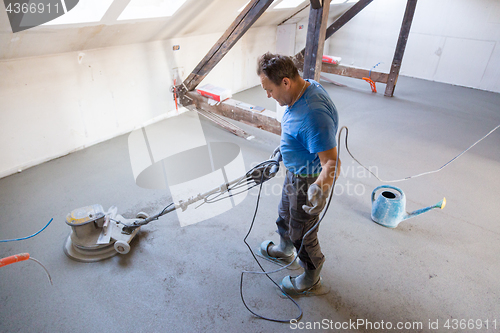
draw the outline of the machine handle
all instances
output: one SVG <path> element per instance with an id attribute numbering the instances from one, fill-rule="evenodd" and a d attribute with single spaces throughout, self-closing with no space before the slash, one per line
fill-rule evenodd
<path id="1" fill-rule="evenodd" d="M 278 150 L 271 160 L 273 160 L 277 162 L 277 164 L 272 166 L 270 169 L 269 174 L 269 178 L 270 178 L 274 177 L 279 170 L 279 164 L 282 159 L 282 156 L 280 151 L 278 148 Z"/>
<path id="2" fill-rule="evenodd" d="M 22 254 L 18 254 L 7 257 L 0 259 L 0 267 L 1 267 L 18 262 L 28 260 L 30 257 L 29 253 L 20 253 Z"/>

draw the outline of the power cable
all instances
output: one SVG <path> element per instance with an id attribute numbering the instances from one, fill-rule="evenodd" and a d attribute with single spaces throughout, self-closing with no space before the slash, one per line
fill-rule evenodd
<path id="1" fill-rule="evenodd" d="M 53 221 L 53 217 L 44 227 L 37 232 L 32 235 L 26 237 L 14 239 L 0 240 L 0 242 L 6 242 L 19 241 L 28 239 L 34 237 L 40 233 L 47 228 L 49 224 Z"/>
<path id="2" fill-rule="evenodd" d="M 380 178 L 368 168 L 356 159 L 350 151 L 348 145 L 347 141 L 348 137 L 348 128 L 344 126 L 346 130 L 345 145 L 347 150 L 349 154 L 357 163 L 371 174 L 378 180 L 385 183 L 390 183 L 399 182 L 426 175 L 438 172 L 440 171 L 457 159 L 473 147 L 499 128 L 500 128 L 500 124 L 493 129 L 480 139 L 449 161 L 439 168 L 435 170 L 422 173 L 400 179 L 394 180 L 384 180 Z"/>

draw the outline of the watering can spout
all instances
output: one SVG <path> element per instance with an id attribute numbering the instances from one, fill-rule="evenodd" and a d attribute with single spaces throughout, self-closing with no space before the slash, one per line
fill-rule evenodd
<path id="1" fill-rule="evenodd" d="M 443 198 L 441 201 L 434 205 L 424 208 L 406 214 L 403 219 L 404 220 L 408 219 L 426 212 L 432 209 L 437 208 L 443 209 L 445 207 L 446 203 L 446 198 Z"/>

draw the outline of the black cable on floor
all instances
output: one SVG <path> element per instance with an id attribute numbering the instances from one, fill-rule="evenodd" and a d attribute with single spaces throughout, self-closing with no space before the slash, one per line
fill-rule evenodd
<path id="1" fill-rule="evenodd" d="M 272 279 L 262 266 L 256 257 L 246 240 L 251 232 L 253 227 L 258 209 L 260 198 L 261 191 L 263 182 L 261 181 L 254 214 L 250 227 L 243 241 L 248 248 L 254 259 L 262 270 L 262 272 L 254 272 L 257 273 L 264 273 L 274 285 L 281 289 L 277 283 Z M 243 278 L 245 273 L 255 273 L 253 272 L 244 271 L 241 273 L 240 284 L 240 294 L 242 302 L 249 312 L 258 317 L 267 320 L 276 322 L 289 323 L 291 319 L 281 319 L 269 318 L 258 314 L 250 309 L 246 303 L 244 299 L 243 292 Z M 303 313 L 302 309 L 295 300 L 285 293 L 288 299 L 292 301 L 298 309 L 300 313 L 294 319 L 298 320 L 302 317 Z M 286 268 L 287 266 L 283 267 Z M 262 177 L 263 180 L 263 174 Z"/>

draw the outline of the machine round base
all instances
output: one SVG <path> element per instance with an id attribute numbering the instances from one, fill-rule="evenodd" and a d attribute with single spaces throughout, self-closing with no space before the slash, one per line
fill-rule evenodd
<path id="1" fill-rule="evenodd" d="M 82 262 L 94 262 L 103 260 L 114 256 L 119 253 L 115 250 L 114 243 L 112 243 L 96 248 L 88 248 L 78 247 L 73 244 L 71 238 L 71 234 L 67 238 L 63 247 L 64 253 L 70 258 L 77 261 Z"/>

